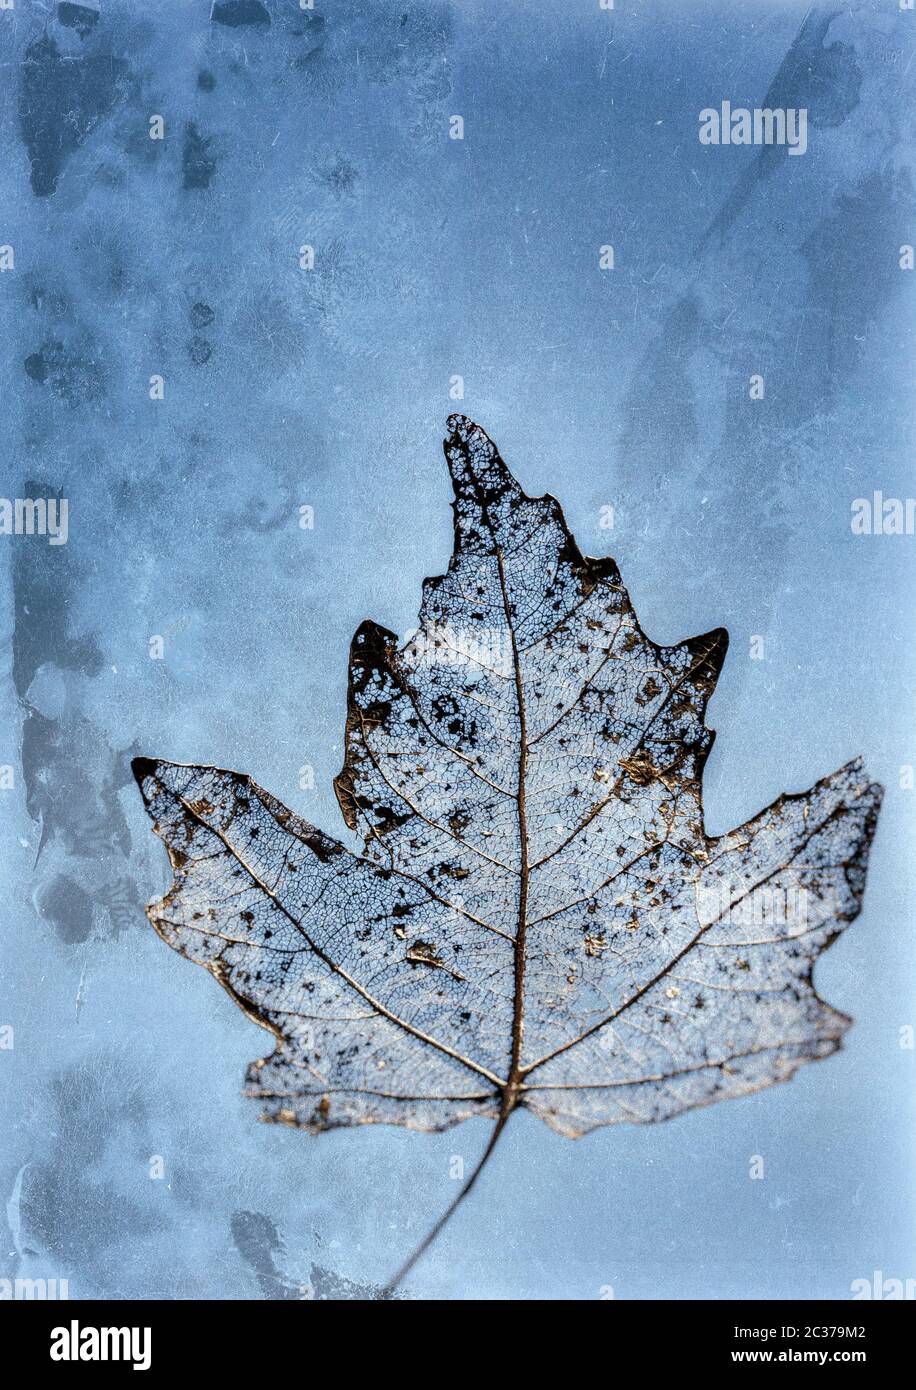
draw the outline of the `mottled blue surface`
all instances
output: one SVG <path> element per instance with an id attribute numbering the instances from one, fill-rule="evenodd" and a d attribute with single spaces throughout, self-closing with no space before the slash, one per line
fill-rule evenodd
<path id="1" fill-rule="evenodd" d="M 465 377 L 462 410 L 486 427 L 529 492 L 555 492 L 584 550 L 615 553 L 647 634 L 665 643 L 724 624 L 733 644 L 709 717 L 719 736 L 705 775 L 707 828 L 717 834 L 860 752 L 887 790 L 862 917 L 816 967 L 821 994 L 857 1019 L 842 1052 L 782 1087 L 647 1128 L 615 1127 L 573 1144 L 520 1114 L 471 1199 L 409 1281 L 415 1296 L 620 1298 L 848 1296 L 854 1278 L 911 1275 L 913 1052 L 899 1047 L 899 1028 L 913 1022 L 912 791 L 900 790 L 900 766 L 914 762 L 913 537 L 853 537 L 852 498 L 913 493 L 913 275 L 898 268 L 899 246 L 916 240 L 912 128 L 915 15 L 886 0 L 840 6 L 652 0 L 456 3 L 241 0 L 72 5 L 20 1 L 0 14 L 3 130 L 1 242 L 15 247 L 15 269 L 0 275 L 3 495 L 63 494 L 70 502 L 70 542 L 0 536 L 4 653 L 0 763 L 15 765 L 16 787 L 0 792 L 0 1024 L 15 1025 L 15 1050 L 0 1051 L 0 1276 L 68 1277 L 72 1297 L 284 1297 L 308 1282 L 333 1297 L 385 1279 L 452 1196 L 451 1155 L 473 1162 L 487 1138 L 483 1121 L 434 1137 L 381 1128 L 309 1136 L 256 1123 L 256 1107 L 239 1096 L 245 1064 L 270 1046 L 206 975 L 183 962 L 154 937 L 141 909 L 170 879 L 127 766 L 136 752 L 240 768 L 334 835 L 346 835 L 330 786 L 341 761 L 347 647 L 366 615 L 401 633 L 414 625 L 422 576 L 443 570 L 450 548 L 449 488 L 440 448 L 452 376 Z M 808 153 L 700 146 L 696 118 L 707 104 L 762 105 L 809 109 Z M 748 659 L 752 634 L 766 637 L 766 660 Z M 614 244 L 615 270 L 598 269 L 600 245 Z M 764 374 L 765 399 L 748 399 L 750 374 Z M 298 269 L 301 244 L 315 246 L 315 270 Z M 748 1180 L 751 1155 L 764 1156 L 766 1179 Z M 300 505 L 315 507 L 314 530 L 298 528 Z M 165 378 L 165 400 L 149 400 L 151 375 Z M 465 119 L 464 141 L 447 138 L 453 114 Z M 315 790 L 299 789 L 303 764 L 315 766 Z M 149 659 L 151 636 L 165 637 L 164 660 Z M 150 1155 L 163 1157 L 165 1179 L 150 1180 Z"/>

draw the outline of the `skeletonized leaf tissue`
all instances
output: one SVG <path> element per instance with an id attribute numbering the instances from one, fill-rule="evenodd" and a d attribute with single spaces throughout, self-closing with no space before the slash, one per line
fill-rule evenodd
<path id="1" fill-rule="evenodd" d="M 854 760 L 801 795 L 785 795 L 744 825 L 715 839 L 704 833 L 701 774 L 714 737 L 703 718 L 728 647 L 724 629 L 663 648 L 643 635 L 614 561 L 582 557 L 554 497 L 526 497 L 481 427 L 454 415 L 444 449 L 454 483 L 455 547 L 447 574 L 425 581 L 418 632 L 404 645 L 373 622 L 362 623 L 351 646 L 345 763 L 334 785 L 347 825 L 363 834 L 358 854 L 298 817 L 244 774 L 139 758 L 133 768 L 176 874 L 172 889 L 148 910 L 157 933 L 181 954 L 206 966 L 249 1016 L 275 1035 L 275 1051 L 249 1068 L 248 1087 L 267 1119 L 319 1131 L 377 1121 L 436 1131 L 477 1115 L 496 1122 L 479 1171 L 513 1109 L 523 1106 L 570 1138 L 618 1121 L 650 1122 L 789 1079 L 801 1064 L 833 1054 L 850 1020 L 820 999 L 812 983 L 813 961 L 859 910 L 881 791 Z"/>

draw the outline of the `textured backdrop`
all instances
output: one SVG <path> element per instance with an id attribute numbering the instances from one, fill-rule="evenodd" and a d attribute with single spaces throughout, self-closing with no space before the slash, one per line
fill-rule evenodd
<path id="1" fill-rule="evenodd" d="M 354 1297 L 386 1278 L 454 1193 L 450 1158 L 475 1159 L 489 1127 L 477 1120 L 438 1137 L 374 1128 L 319 1137 L 259 1124 L 240 1092 L 245 1064 L 270 1046 L 203 972 L 187 967 L 152 934 L 142 908 L 170 879 L 128 768 L 137 753 L 238 768 L 349 844 L 330 784 L 341 763 L 347 644 L 364 616 L 402 633 L 414 626 L 422 577 L 445 568 L 451 541 L 450 490 L 440 448 L 446 415 L 458 408 L 484 425 L 529 493 L 555 492 L 584 551 L 615 554 L 646 632 L 664 643 L 723 624 L 732 646 L 708 719 L 719 734 L 705 776 L 707 828 L 717 834 L 859 753 L 887 790 L 862 917 L 816 968 L 822 994 L 857 1020 L 841 1053 L 779 1088 L 653 1127 L 616 1127 L 572 1144 L 521 1116 L 473 1196 L 409 1281 L 416 1296 L 623 1298 L 848 1296 L 854 1279 L 907 1274 L 914 1056 L 900 1030 L 913 1023 L 912 762 L 916 762 L 913 537 L 853 535 L 852 499 L 913 491 L 913 276 L 900 269 L 900 246 L 916 240 L 912 127 L 915 14 L 888 0 L 837 6 L 684 0 L 418 3 L 414 0 L 234 0 L 56 4 L 17 0 L 0 8 L 3 140 L 0 241 L 15 253 L 0 278 L 3 495 L 69 499 L 69 540 L 0 535 L 3 651 L 0 818 L 0 1198 L 0 1277 L 67 1278 L 71 1297 Z M 807 153 L 700 145 L 698 112 L 722 102 L 808 109 Z M 765 1180 L 748 1180 L 752 1155 L 764 1157 Z"/>

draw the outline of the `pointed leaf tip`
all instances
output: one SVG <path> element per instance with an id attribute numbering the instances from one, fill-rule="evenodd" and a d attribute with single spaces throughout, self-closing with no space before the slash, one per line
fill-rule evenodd
<path id="1" fill-rule="evenodd" d="M 713 693 L 724 663 L 729 644 L 729 633 L 724 627 L 718 627 L 688 640 L 683 644 L 696 660 L 695 675 L 699 681 L 705 681 L 707 686 L 707 698 Z"/>
<path id="2" fill-rule="evenodd" d="M 525 495 L 488 435 L 478 424 L 463 415 L 451 415 L 447 422 L 448 434 L 444 442 L 444 450 L 454 486 L 457 542 L 460 549 L 490 553 L 511 527 L 514 512 L 525 499 Z"/>
<path id="3" fill-rule="evenodd" d="M 445 442 L 447 448 L 450 444 L 467 443 L 475 434 L 479 435 L 494 447 L 483 429 L 469 417 L 455 412 L 446 421 L 447 436 Z"/>
<path id="4" fill-rule="evenodd" d="M 156 760 L 143 756 L 138 756 L 131 760 L 131 771 L 142 793 L 144 780 L 154 775 L 158 765 Z"/>

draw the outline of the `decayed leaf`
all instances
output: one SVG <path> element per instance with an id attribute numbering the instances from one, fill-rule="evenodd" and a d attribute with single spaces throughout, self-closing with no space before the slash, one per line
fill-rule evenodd
<path id="1" fill-rule="evenodd" d="M 249 1093 L 262 1101 L 264 1117 L 317 1131 L 372 1121 L 435 1131 L 476 1115 L 503 1123 L 521 1105 L 569 1137 L 621 1120 L 652 1121 L 788 1079 L 802 1063 L 835 1052 L 850 1020 L 820 1000 L 810 979 L 814 960 L 859 909 L 880 794 L 855 760 L 802 795 L 785 796 L 736 831 L 714 839 L 704 833 L 700 776 L 714 737 L 702 720 L 727 650 L 725 630 L 660 648 L 643 635 L 613 560 L 583 558 L 553 497 L 527 498 L 480 427 L 455 415 L 445 447 L 455 489 L 455 550 L 446 575 L 425 581 L 419 629 L 400 649 L 394 634 L 366 621 L 351 644 L 345 766 L 334 784 L 347 824 L 365 839 L 359 855 L 310 826 L 241 773 L 140 758 L 134 772 L 176 872 L 174 886 L 148 913 L 166 942 L 209 969 L 249 1016 L 276 1035 L 276 1050 L 249 1070 Z"/>

